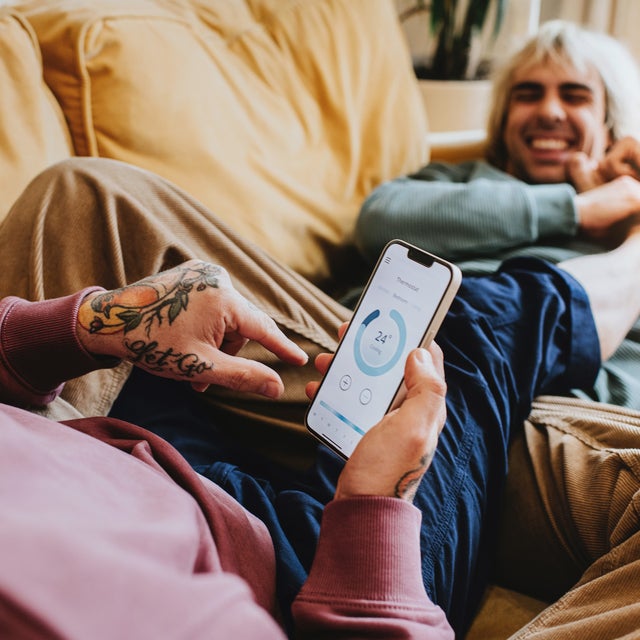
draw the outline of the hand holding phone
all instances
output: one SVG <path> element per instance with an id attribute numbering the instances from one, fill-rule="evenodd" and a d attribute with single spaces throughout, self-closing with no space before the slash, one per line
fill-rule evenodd
<path id="1" fill-rule="evenodd" d="M 408 353 L 415 347 L 428 345 L 435 335 L 458 288 L 461 278 L 459 268 L 403 241 L 394 240 L 386 246 L 362 295 L 328 369 L 307 411 L 306 424 L 311 433 L 343 457 L 348 458 L 363 435 L 381 419 L 402 397 L 404 367 Z"/>
<path id="2" fill-rule="evenodd" d="M 412 501 L 424 474 L 430 466 L 437 447 L 438 439 L 446 418 L 446 385 L 442 350 L 433 342 L 425 349 L 416 349 L 409 353 L 405 367 L 404 383 L 408 392 L 397 410 L 387 414 L 364 437 L 347 461 L 338 478 L 335 494 L 335 500 L 365 495 L 388 496 Z M 317 357 L 315 363 L 319 373 L 325 374 L 333 355 L 326 353 Z M 320 383 L 313 381 L 306 386 L 311 399 Z"/>

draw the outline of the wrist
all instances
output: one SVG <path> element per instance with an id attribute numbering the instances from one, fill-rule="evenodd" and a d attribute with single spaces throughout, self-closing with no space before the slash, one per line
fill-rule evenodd
<path id="1" fill-rule="evenodd" d="M 107 331 L 103 319 L 106 310 L 97 310 L 92 305 L 93 301 L 104 294 L 104 289 L 97 289 L 87 293 L 78 307 L 76 327 L 76 335 L 83 348 L 93 356 L 110 356 L 122 358 L 123 354 L 119 348 L 119 342 L 111 333 Z M 109 315 L 107 310 L 105 315 Z"/>

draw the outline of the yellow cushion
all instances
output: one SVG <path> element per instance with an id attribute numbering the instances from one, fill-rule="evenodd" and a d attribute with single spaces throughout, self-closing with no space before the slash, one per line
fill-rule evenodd
<path id="1" fill-rule="evenodd" d="M 32 178 L 48 165 L 71 155 L 71 143 L 61 110 L 43 81 L 40 53 L 34 34 L 28 24 L 16 14 L 6 9 L 0 9 L 0 214 L 1 222 L 16 198 Z"/>
<path id="2" fill-rule="evenodd" d="M 328 260 L 339 260 L 340 247 L 348 239 L 363 197 L 380 182 L 416 168 L 426 159 L 426 120 L 393 0 L 194 0 L 188 1 L 114 0 L 92 3 L 75 0 L 42 0 L 21 5 L 36 29 L 46 63 L 45 75 L 68 119 L 77 153 L 113 157 L 153 170 L 186 189 L 244 235 L 299 272 L 321 284 L 329 273 Z"/>

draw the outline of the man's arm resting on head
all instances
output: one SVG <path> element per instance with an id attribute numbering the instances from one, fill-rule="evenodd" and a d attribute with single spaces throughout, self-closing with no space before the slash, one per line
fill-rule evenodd
<path id="1" fill-rule="evenodd" d="M 578 230 L 574 188 L 568 184 L 528 185 L 483 162 L 459 164 L 432 163 L 413 175 L 382 184 L 365 201 L 356 224 L 355 242 L 367 259 L 374 260 L 388 241 L 396 237 L 401 237 L 431 252 L 453 261 L 487 256 L 501 251 L 536 242 L 545 237 L 573 237 Z"/>

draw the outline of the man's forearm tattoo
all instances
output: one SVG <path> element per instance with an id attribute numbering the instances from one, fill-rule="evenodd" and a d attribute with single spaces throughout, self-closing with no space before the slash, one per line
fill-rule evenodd
<path id="1" fill-rule="evenodd" d="M 147 278 L 127 286 L 98 295 L 90 303 L 90 311 L 79 315 L 79 322 L 91 333 L 113 334 L 121 332 L 126 334 L 141 326 L 149 340 L 141 339 L 130 340 L 125 337 L 124 344 L 131 354 L 131 361 L 155 372 L 169 371 L 188 378 L 213 368 L 213 363 L 202 361 L 195 353 L 180 353 L 169 347 L 161 347 L 151 336 L 154 326 L 161 326 L 165 320 L 171 325 L 180 314 L 187 311 L 190 296 L 209 287 L 218 288 L 220 268 L 205 262 L 191 266 L 180 266 L 153 277 Z"/>
<path id="2" fill-rule="evenodd" d="M 421 457 L 419 466 L 416 468 L 408 471 L 402 476 L 396 485 L 395 490 L 395 496 L 406 500 L 414 497 L 421 479 L 429 465 L 433 457 L 433 453 L 428 453 Z"/>

